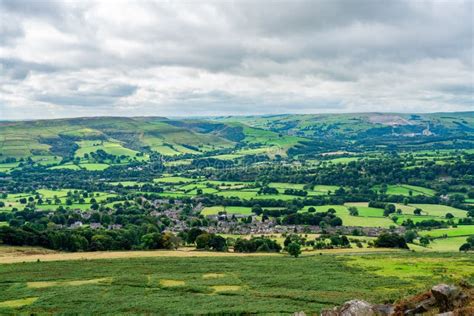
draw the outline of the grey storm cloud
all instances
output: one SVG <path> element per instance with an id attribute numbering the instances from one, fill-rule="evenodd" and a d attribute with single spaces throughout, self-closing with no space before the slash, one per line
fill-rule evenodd
<path id="1" fill-rule="evenodd" d="M 214 113 L 239 114 L 347 112 L 370 111 L 415 112 L 473 110 L 473 1 L 348 0 L 290 1 L 171 1 L 50 1 L 0 0 L 0 117 L 10 119 L 38 117 L 54 117 L 116 113 L 122 115 L 194 115 Z"/>

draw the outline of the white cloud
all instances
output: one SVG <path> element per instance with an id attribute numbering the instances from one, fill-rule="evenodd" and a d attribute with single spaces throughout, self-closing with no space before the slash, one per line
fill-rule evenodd
<path id="1" fill-rule="evenodd" d="M 72 2 L 0 0 L 0 119 L 42 118 L 87 115 L 198 115 L 383 111 L 423 112 L 473 110 L 473 3 L 469 1 L 381 1 L 361 0 L 276 2 L 272 1 L 193 2 L 171 1 L 96 1 Z"/>

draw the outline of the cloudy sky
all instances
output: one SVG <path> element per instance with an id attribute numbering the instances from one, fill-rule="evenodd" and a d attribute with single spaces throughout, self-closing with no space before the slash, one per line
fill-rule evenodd
<path id="1" fill-rule="evenodd" d="M 473 1 L 442 0 L 438 1 L 327 0 L 299 1 L 116 1 L 86 1 L 0 0 L 0 119 L 19 119 L 106 115 L 155 115 L 159 116 L 351 112 L 381 111 L 388 112 L 425 112 L 474 110 L 473 33 Z"/>

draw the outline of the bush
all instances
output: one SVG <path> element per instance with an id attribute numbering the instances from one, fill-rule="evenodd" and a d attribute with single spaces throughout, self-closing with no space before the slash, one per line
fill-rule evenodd
<path id="1" fill-rule="evenodd" d="M 296 258 L 301 254 L 301 246 L 297 243 L 293 242 L 288 245 L 288 253 Z"/>
<path id="2" fill-rule="evenodd" d="M 195 243 L 196 241 L 196 248 L 198 249 L 202 249 L 218 251 L 227 251 L 227 244 L 226 239 L 221 236 L 213 234 L 205 233 L 204 233 L 196 237 Z"/>
<path id="3" fill-rule="evenodd" d="M 258 238 L 253 238 L 249 240 L 243 239 L 239 239 L 235 242 L 234 249 L 235 252 L 243 252 L 247 253 L 256 252 L 281 252 L 281 246 L 275 241 L 267 238 L 257 237 Z"/>
<path id="4" fill-rule="evenodd" d="M 405 240 L 403 237 L 397 234 L 393 233 L 382 233 L 375 241 L 375 247 L 384 248 L 394 248 L 409 249 Z"/>
<path id="5" fill-rule="evenodd" d="M 459 249 L 459 251 L 470 251 L 472 249 L 470 244 L 469 243 L 465 243 L 461 245 Z"/>

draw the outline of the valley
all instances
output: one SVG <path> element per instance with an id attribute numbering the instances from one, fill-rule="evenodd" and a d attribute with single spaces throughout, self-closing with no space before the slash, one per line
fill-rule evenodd
<path id="1" fill-rule="evenodd" d="M 292 115 L 174 119 L 158 117 L 107 117 L 9 122 L 0 122 L 0 271 L 1 279 L 0 312 L 44 313 L 66 311 L 72 303 L 81 311 L 92 311 L 80 301 L 97 302 L 94 312 L 103 313 L 107 300 L 115 300 L 125 292 L 135 303 L 115 304 L 112 313 L 184 312 L 186 306 L 203 307 L 207 312 L 252 313 L 284 313 L 297 310 L 315 312 L 332 305 L 338 305 L 355 296 L 376 302 L 395 301 L 408 294 L 423 290 L 437 282 L 473 281 L 474 215 L 474 112 L 441 114 L 416 114 Z M 66 301 L 66 297 L 77 297 L 79 301 Z M 41 277 L 34 274 L 39 266 L 42 272 Z M 94 299 L 87 293 L 102 293 Z M 58 279 L 55 275 L 58 271 L 66 276 Z M 375 286 L 384 290 L 379 292 L 370 291 Z M 269 277 L 275 268 L 279 276 Z M 192 272 L 182 268 L 191 264 Z"/>

